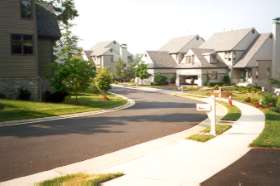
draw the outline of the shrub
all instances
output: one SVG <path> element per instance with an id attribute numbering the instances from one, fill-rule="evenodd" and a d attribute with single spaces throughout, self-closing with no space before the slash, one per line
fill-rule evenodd
<path id="1" fill-rule="evenodd" d="M 97 87 L 94 79 L 93 81 L 89 87 L 88 90 L 90 93 L 99 94 L 100 92 Z"/>
<path id="2" fill-rule="evenodd" d="M 223 83 L 226 85 L 231 85 L 231 80 L 229 76 L 230 75 L 225 75 L 223 78 Z"/>
<path id="3" fill-rule="evenodd" d="M 23 88 L 19 88 L 21 89 L 18 89 L 18 93 L 17 98 L 19 100 L 30 100 L 31 98 L 31 92 L 27 89 Z"/>
<path id="4" fill-rule="evenodd" d="M 212 82 L 209 82 L 207 85 L 207 86 L 212 87 L 217 87 L 222 86 L 225 84 L 222 82 L 214 82 L 216 83 Z"/>
<path id="5" fill-rule="evenodd" d="M 280 97 L 277 97 L 277 99 L 275 107 L 272 108 L 273 111 L 280 113 Z"/>
<path id="6" fill-rule="evenodd" d="M 65 98 L 69 95 L 67 92 L 59 91 L 52 93 L 48 91 L 46 91 L 43 95 L 43 101 L 47 102 L 58 103 L 64 102 Z"/>
<path id="7" fill-rule="evenodd" d="M 167 85 L 168 83 L 168 78 L 167 77 L 160 74 L 161 73 L 156 73 L 154 79 L 154 85 Z"/>
<path id="8" fill-rule="evenodd" d="M 248 97 L 244 99 L 245 102 L 250 103 L 251 103 L 251 97 Z"/>
<path id="9" fill-rule="evenodd" d="M 176 83 L 176 76 L 175 75 L 173 76 L 169 79 L 169 83 L 173 84 Z"/>
<path id="10" fill-rule="evenodd" d="M 261 105 L 266 106 L 272 106 L 274 107 L 276 105 L 277 97 L 270 93 L 265 93 L 262 98 L 261 101 Z"/>
<path id="11" fill-rule="evenodd" d="M 5 106 L 4 105 L 0 103 L 0 110 L 3 110 Z"/>
<path id="12" fill-rule="evenodd" d="M 107 69 L 103 69 L 99 71 L 93 83 L 94 83 L 97 88 L 100 92 L 104 94 L 104 93 L 108 93 L 107 92 L 111 87 L 112 80 L 112 76 L 108 70 Z"/>
<path id="13" fill-rule="evenodd" d="M 6 97 L 4 94 L 0 93 L 0 99 L 5 99 Z"/>

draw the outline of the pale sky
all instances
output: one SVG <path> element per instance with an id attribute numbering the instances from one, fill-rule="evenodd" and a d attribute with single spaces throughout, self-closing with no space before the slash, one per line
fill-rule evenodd
<path id="1" fill-rule="evenodd" d="M 74 0 L 80 15 L 75 21 L 76 25 L 73 30 L 74 34 L 81 38 L 79 45 L 85 49 L 89 49 L 96 43 L 100 41 L 115 40 L 119 42 L 128 44 L 128 48 L 131 52 L 136 53 L 144 52 L 146 50 L 157 50 L 170 39 L 176 37 L 198 34 L 207 39 L 215 32 L 243 28 L 254 27 L 260 32 L 272 32 L 272 19 L 276 17 L 280 17 L 280 0 L 182 0 Z"/>

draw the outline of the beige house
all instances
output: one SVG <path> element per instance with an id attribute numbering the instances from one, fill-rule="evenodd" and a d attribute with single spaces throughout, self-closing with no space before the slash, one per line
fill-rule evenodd
<path id="1" fill-rule="evenodd" d="M 28 89 L 32 94 L 32 98 L 38 100 L 40 99 L 42 94 L 48 87 L 46 77 L 45 79 L 46 66 L 53 61 L 53 48 L 55 41 L 60 38 L 60 32 L 57 21 L 56 16 L 52 13 L 51 8 L 47 5 L 35 3 L 33 0 L 1 0 L 0 3 L 0 93 L 5 95 L 10 98 L 15 98 L 20 88 Z"/>
<path id="2" fill-rule="evenodd" d="M 118 42 L 114 41 L 106 41 L 104 42 L 100 42 L 95 45 L 91 50 L 87 51 L 86 52 L 88 56 L 89 59 L 93 60 L 97 68 L 106 68 L 113 72 L 115 68 L 115 63 L 120 59 L 124 61 L 125 63 L 129 62 L 132 58 L 133 57 L 131 53 L 127 50 L 127 45 L 125 44 L 119 44 Z"/>

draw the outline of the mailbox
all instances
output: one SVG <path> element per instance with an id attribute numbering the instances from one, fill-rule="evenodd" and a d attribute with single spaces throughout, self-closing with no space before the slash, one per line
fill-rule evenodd
<path id="1" fill-rule="evenodd" d="M 211 110 L 211 105 L 209 104 L 197 104 L 196 107 L 197 111 L 206 112 L 210 112 Z"/>

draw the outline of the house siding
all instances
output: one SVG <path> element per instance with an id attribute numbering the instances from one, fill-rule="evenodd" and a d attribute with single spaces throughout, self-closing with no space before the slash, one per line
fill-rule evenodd
<path id="1" fill-rule="evenodd" d="M 10 0 L 8 1 L 0 1 L 0 77 L 9 78 L 20 78 L 27 77 L 29 78 L 38 76 L 38 72 L 37 53 L 36 48 L 37 44 L 36 23 L 35 9 L 33 7 L 33 18 L 29 20 L 22 19 L 20 13 L 20 5 L 19 0 Z M 11 54 L 11 34 L 28 34 L 33 35 L 34 54 L 31 56 L 17 56 Z"/>
<path id="2" fill-rule="evenodd" d="M 19 88 L 23 88 L 28 89 L 31 93 L 34 100 L 40 99 L 39 90 L 40 82 L 38 68 L 38 62 L 37 47 L 38 41 L 35 9 L 33 5 L 33 15 L 31 19 L 22 19 L 20 9 L 20 0 L 2 0 L 0 3 L 0 93 L 4 94 L 9 98 L 16 98 L 18 93 Z M 11 34 L 28 34 L 33 36 L 33 55 L 27 56 L 16 55 L 12 55 L 11 50 Z"/>

